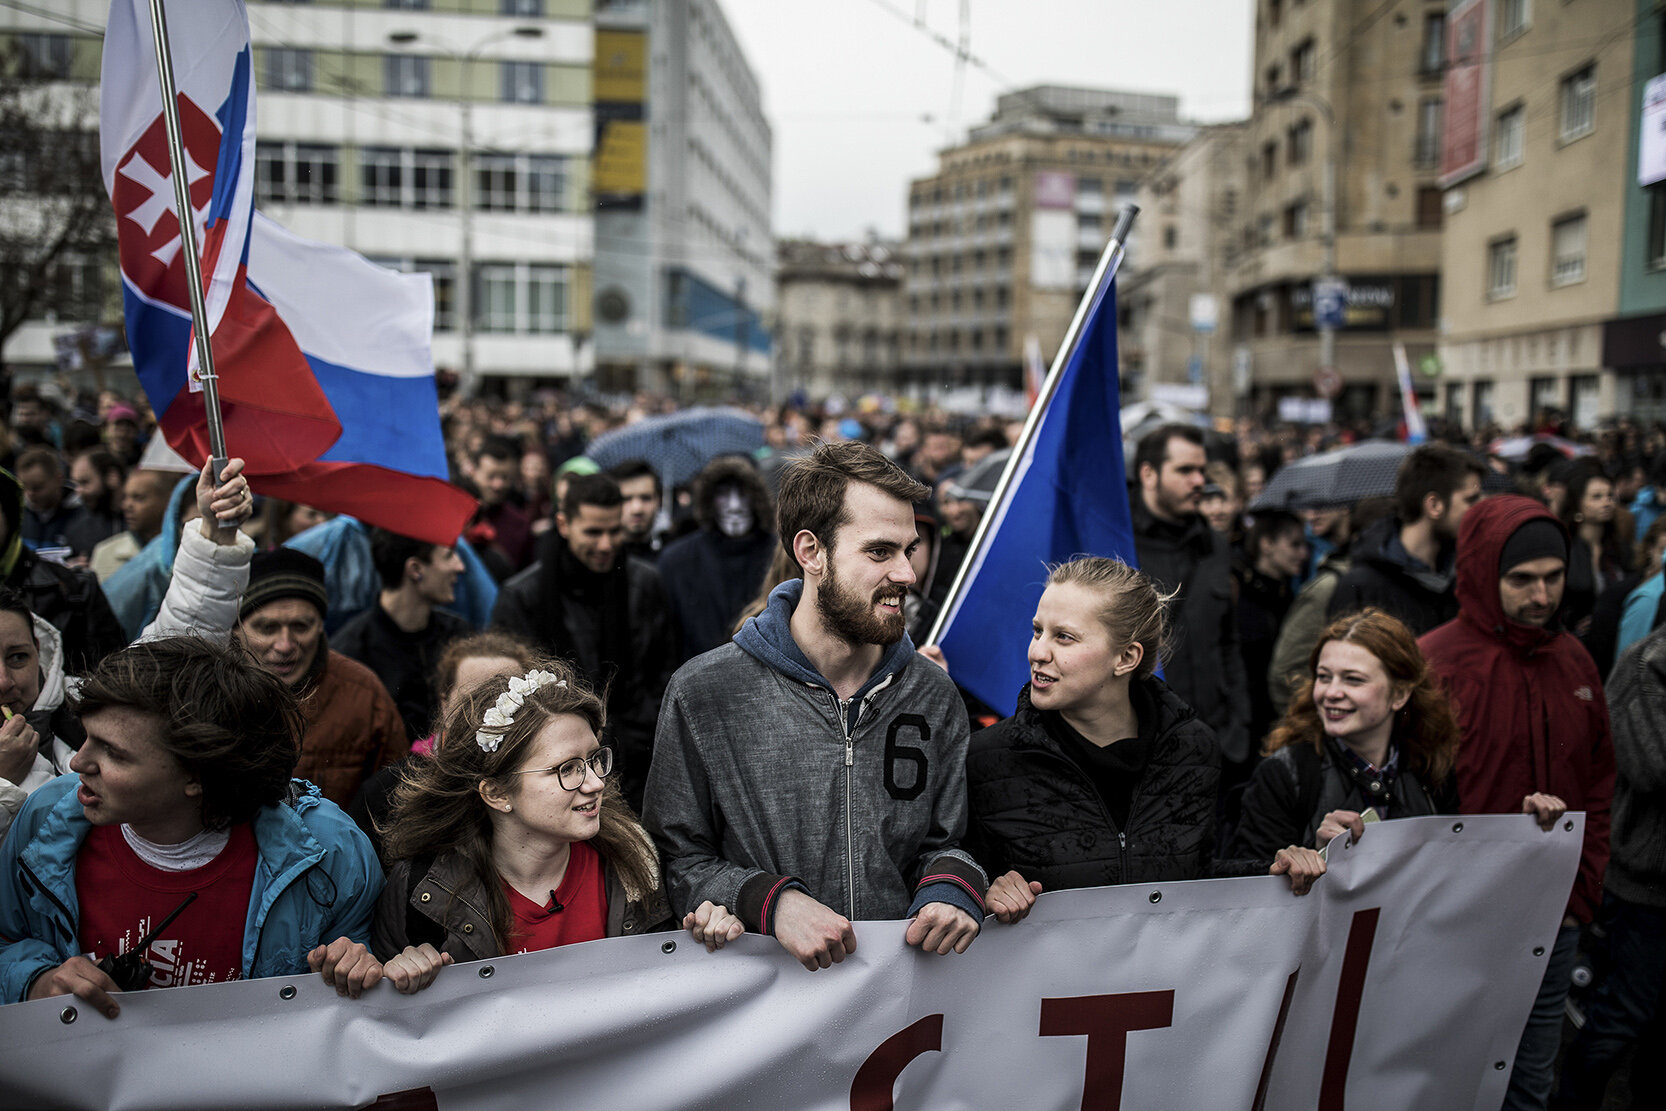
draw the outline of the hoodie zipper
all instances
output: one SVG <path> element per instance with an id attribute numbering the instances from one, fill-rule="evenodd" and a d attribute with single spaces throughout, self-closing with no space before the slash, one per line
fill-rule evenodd
<path id="1" fill-rule="evenodd" d="M 1098 806 L 1107 827 L 1116 832 L 1119 846 L 1119 866 L 1120 872 L 1117 883 L 1126 883 L 1128 870 L 1126 833 L 1115 822 L 1098 790 L 1078 767 L 1067 758 L 1041 747 L 1033 747 L 1029 750 L 1066 768 L 1078 784 L 1086 788 L 1089 795 Z M 1130 808 L 1130 820 L 1133 815 L 1132 802 Z"/>
<path id="2" fill-rule="evenodd" d="M 849 919 L 856 920 L 855 902 L 854 854 L 852 820 L 853 816 L 853 785 L 854 745 L 848 714 L 850 699 L 841 700 L 834 695 L 844 743 L 846 850 L 848 903 L 847 912 Z"/>

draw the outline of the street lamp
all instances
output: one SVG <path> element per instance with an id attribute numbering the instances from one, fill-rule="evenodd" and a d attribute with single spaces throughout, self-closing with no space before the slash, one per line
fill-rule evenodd
<path id="1" fill-rule="evenodd" d="M 1337 133 L 1335 116 L 1328 101 L 1321 96 L 1289 85 L 1266 98 L 1268 105 L 1305 101 L 1317 109 L 1325 120 L 1327 127 L 1326 156 L 1323 177 L 1322 246 L 1323 252 L 1319 285 L 1330 286 L 1337 278 L 1336 209 L 1337 169 Z M 1321 318 L 1317 296 L 1312 298 L 1315 323 L 1320 339 L 1319 363 L 1322 369 L 1335 370 L 1335 323 L 1329 318 Z"/>
<path id="2" fill-rule="evenodd" d="M 460 132 L 462 172 L 458 190 L 460 229 L 459 273 L 456 289 L 456 299 L 462 355 L 462 364 L 458 385 L 458 395 L 466 399 L 472 396 L 477 385 L 473 343 L 472 299 L 473 211 L 472 205 L 473 157 L 472 66 L 486 47 L 509 38 L 542 39 L 543 29 L 536 25 L 519 25 L 505 30 L 495 31 L 461 52 L 451 50 L 416 31 L 393 31 L 386 36 L 391 44 L 403 46 L 419 43 L 438 53 L 461 63 Z"/>

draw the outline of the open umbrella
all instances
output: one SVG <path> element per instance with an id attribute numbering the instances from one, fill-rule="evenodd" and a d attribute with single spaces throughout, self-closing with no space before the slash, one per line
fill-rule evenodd
<path id="1" fill-rule="evenodd" d="M 1349 505 L 1364 498 L 1393 494 L 1400 462 L 1414 449 L 1412 445 L 1400 442 L 1372 440 L 1303 458 L 1280 468 L 1249 507 L 1252 512 L 1258 509 L 1300 510 Z"/>
<path id="2" fill-rule="evenodd" d="M 1496 439 L 1488 447 L 1488 453 L 1510 462 L 1520 463 L 1527 460 L 1534 447 L 1541 444 L 1548 445 L 1568 459 L 1594 453 L 1594 449 L 1589 445 L 1583 444 L 1550 434 L 1538 434 Z"/>
<path id="3" fill-rule="evenodd" d="M 629 460 L 642 459 L 656 470 L 667 488 L 674 488 L 690 481 L 709 461 L 721 455 L 742 454 L 750 456 L 765 444 L 763 423 L 740 409 L 700 407 L 648 418 L 600 436 L 588 446 L 584 454 L 605 469 Z"/>
<path id="4" fill-rule="evenodd" d="M 964 471 L 949 484 L 946 492 L 953 498 L 974 501 L 985 507 L 990 502 L 999 479 L 1010 457 L 1012 449 L 1008 448 L 992 452 Z"/>

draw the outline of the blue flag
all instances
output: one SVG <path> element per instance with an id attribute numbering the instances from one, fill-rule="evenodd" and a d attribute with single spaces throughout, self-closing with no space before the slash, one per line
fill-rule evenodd
<path id="1" fill-rule="evenodd" d="M 1048 565 L 1082 555 L 1117 557 L 1136 565 L 1122 448 L 1114 283 L 1105 283 L 1103 295 L 1091 308 L 1053 394 L 999 504 L 988 507 L 991 517 L 981 551 L 972 555 L 959 595 L 950 599 L 939 641 L 956 682 L 1003 715 L 1010 715 L 1029 676 L 1027 656 L 1032 619 L 1043 589 Z"/>

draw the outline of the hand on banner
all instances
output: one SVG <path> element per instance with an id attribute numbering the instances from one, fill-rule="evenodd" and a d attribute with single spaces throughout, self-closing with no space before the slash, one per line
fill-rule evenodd
<path id="1" fill-rule="evenodd" d="M 1269 870 L 1270 875 L 1288 875 L 1293 895 L 1305 895 L 1317 878 L 1326 872 L 1326 863 L 1317 850 L 1292 845 L 1278 852 Z"/>
<path id="2" fill-rule="evenodd" d="M 408 946 L 383 966 L 381 974 L 402 994 L 415 994 L 431 984 L 441 968 L 454 963 L 454 958 L 448 953 L 437 952 L 431 944 L 426 942 L 419 946 Z"/>
<path id="3" fill-rule="evenodd" d="M 235 545 L 237 531 L 253 514 L 253 496 L 247 479 L 242 477 L 244 462 L 241 458 L 230 458 L 222 469 L 221 480 L 217 486 L 211 474 L 211 462 L 206 462 L 199 475 L 196 491 L 197 504 L 202 516 L 200 528 L 203 537 L 221 545 Z"/>
<path id="4" fill-rule="evenodd" d="M 63 995 L 74 995 L 97 1009 L 109 1019 L 116 1019 L 121 1008 L 111 996 L 120 990 L 111 977 L 85 956 L 76 955 L 52 970 L 37 977 L 28 991 L 28 1000 L 34 1000 Z"/>
<path id="5" fill-rule="evenodd" d="M 39 735 L 26 720 L 22 712 L 14 713 L 8 710 L 4 723 L 0 727 L 0 777 L 15 785 L 21 785 L 32 769 L 39 749 Z"/>
<path id="6" fill-rule="evenodd" d="M 708 900 L 683 918 L 682 928 L 689 930 L 694 939 L 703 943 L 709 952 L 719 950 L 729 941 L 735 940 L 745 932 L 745 926 L 739 917 L 729 912 L 725 906 L 714 904 Z"/>
<path id="7" fill-rule="evenodd" d="M 934 902 L 925 904 L 911 922 L 905 935 L 906 944 L 944 956 L 952 950 L 957 953 L 964 953 L 980 930 L 981 924 L 965 911 L 948 903 Z"/>
<path id="8" fill-rule="evenodd" d="M 326 945 L 319 945 L 308 954 L 308 963 L 314 971 L 320 972 L 325 983 L 334 988 L 339 996 L 358 998 L 362 992 L 377 983 L 383 977 L 383 967 L 362 943 L 356 943 L 345 937 L 341 937 Z"/>
<path id="9" fill-rule="evenodd" d="M 990 885 L 985 897 L 985 904 L 1002 924 L 1013 924 L 1025 918 L 1033 907 L 1036 898 L 1043 890 L 1043 885 L 1037 881 L 1025 881 L 1020 873 L 1014 870 L 998 878 Z"/>
<path id="10" fill-rule="evenodd" d="M 1549 831 L 1567 810 L 1567 804 L 1557 796 L 1544 793 L 1535 793 L 1525 797 L 1523 801 L 1523 813 L 1532 815 L 1542 829 Z"/>
<path id="11" fill-rule="evenodd" d="M 1365 826 L 1362 816 L 1357 812 L 1346 810 L 1335 810 L 1325 815 L 1317 831 L 1316 838 L 1318 844 L 1324 845 L 1344 833 L 1350 833 L 1356 842 L 1362 838 Z"/>
<path id="12" fill-rule="evenodd" d="M 945 673 L 949 673 L 949 666 L 946 658 L 940 646 L 933 644 L 929 644 L 917 648 L 918 654 L 924 657 L 942 669 Z"/>
<path id="13" fill-rule="evenodd" d="M 851 922 L 802 891 L 794 889 L 782 894 L 771 924 L 774 935 L 783 947 L 808 970 L 813 971 L 838 963 L 856 950 L 856 937 Z"/>

